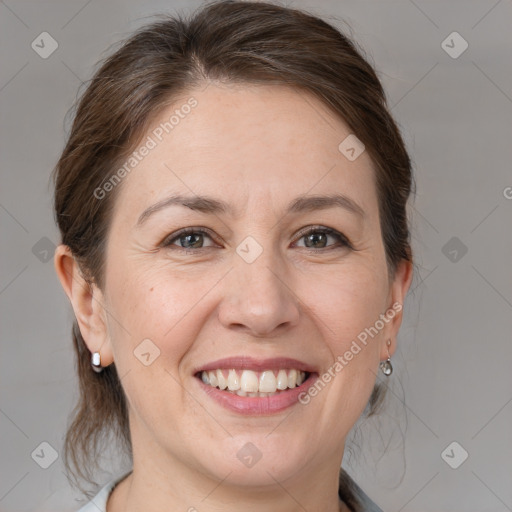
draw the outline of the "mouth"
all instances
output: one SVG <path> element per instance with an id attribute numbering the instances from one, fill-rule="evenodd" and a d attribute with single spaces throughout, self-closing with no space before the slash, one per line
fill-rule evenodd
<path id="1" fill-rule="evenodd" d="M 217 389 L 221 390 L 244 397 L 266 397 L 275 395 L 300 386 L 310 375 L 310 373 L 295 369 L 282 369 L 276 370 L 268 369 L 260 372 L 246 369 L 242 370 L 232 369 L 219 369 L 199 372 L 195 376 L 201 379 L 203 383 Z"/>
<path id="2" fill-rule="evenodd" d="M 297 403 L 299 394 L 311 386 L 318 376 L 312 367 L 296 360 L 286 358 L 270 359 L 259 361 L 249 358 L 230 358 L 211 363 L 197 370 L 194 375 L 202 389 L 206 392 L 208 396 L 227 408 L 243 414 L 255 414 L 260 415 L 278 412 Z"/>

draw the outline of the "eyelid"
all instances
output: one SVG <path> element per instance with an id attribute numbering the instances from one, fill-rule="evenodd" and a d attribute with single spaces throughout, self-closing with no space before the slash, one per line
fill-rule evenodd
<path id="1" fill-rule="evenodd" d="M 296 235 L 296 241 L 311 233 L 319 232 L 323 232 L 336 238 L 341 242 L 342 246 L 345 246 L 351 249 L 353 249 L 352 245 L 349 239 L 342 233 L 335 229 L 326 226 L 320 225 L 314 225 L 301 229 Z M 323 248 L 323 251 L 340 247 L 338 246 L 334 245 Z M 322 250 L 316 250 L 312 249 L 315 252 L 322 252 Z M 311 249 L 311 248 L 306 247 L 306 249 Z"/>
<path id="2" fill-rule="evenodd" d="M 344 234 L 335 229 L 320 225 L 310 225 L 300 230 L 295 236 L 295 243 L 309 234 L 317 232 L 323 232 L 338 239 L 339 244 L 336 244 L 319 249 L 304 247 L 304 249 L 319 253 L 342 247 L 347 247 L 355 251 L 350 241 Z M 199 233 L 207 235 L 214 243 L 217 243 L 215 234 L 210 229 L 202 227 L 193 227 L 183 228 L 167 236 L 158 246 L 164 248 L 173 246 L 175 249 L 185 251 L 188 253 L 196 252 L 201 249 L 210 249 L 212 246 L 203 247 L 198 249 L 193 249 L 182 247 L 171 242 L 185 235 Z"/>
<path id="3" fill-rule="evenodd" d="M 192 234 L 199 233 L 208 235 L 216 243 L 216 235 L 214 235 L 212 231 L 207 228 L 199 227 L 186 227 L 188 228 L 183 228 L 165 237 L 158 247 L 164 247 L 175 246 L 177 249 L 181 249 L 187 251 L 195 251 L 198 249 L 191 249 L 179 246 L 171 243 L 177 239 L 188 234 Z M 206 249 L 210 247 L 205 247 L 200 249 Z"/>

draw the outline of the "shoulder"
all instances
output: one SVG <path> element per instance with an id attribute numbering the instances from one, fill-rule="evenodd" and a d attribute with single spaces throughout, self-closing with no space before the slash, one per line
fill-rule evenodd
<path id="1" fill-rule="evenodd" d="M 106 512 L 106 505 L 110 494 L 116 485 L 128 475 L 133 470 L 130 470 L 114 478 L 102 487 L 96 495 L 83 506 L 76 512 Z"/>

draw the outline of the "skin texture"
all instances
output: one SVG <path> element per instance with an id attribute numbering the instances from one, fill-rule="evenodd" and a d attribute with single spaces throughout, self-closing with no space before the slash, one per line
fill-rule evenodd
<path id="1" fill-rule="evenodd" d="M 363 330 L 373 324 L 397 302 L 402 305 L 412 277 L 412 265 L 404 262 L 389 281 L 381 233 L 372 161 L 365 151 L 352 163 L 337 149 L 340 142 L 351 133 L 346 125 L 313 96 L 284 86 L 257 86 L 209 83 L 208 87 L 189 91 L 155 117 L 152 127 L 168 119 L 174 110 L 193 96 L 198 105 L 124 178 L 114 211 L 106 256 L 105 289 L 87 287 L 65 245 L 57 248 L 54 265 L 71 303 L 90 352 L 100 351 L 103 367 L 115 362 L 128 399 L 135 471 L 116 487 L 108 502 L 108 512 L 187 510 L 193 506 L 202 512 L 240 510 L 262 511 L 347 510 L 338 497 L 338 474 L 347 435 L 365 407 L 378 374 L 380 361 L 394 352 L 402 315 L 401 311 L 306 405 L 298 404 L 273 415 L 245 416 L 227 410 L 206 396 L 193 372 L 198 366 L 228 356 L 291 357 L 315 365 L 319 374 L 327 371 Z M 206 214 L 176 205 L 152 214 L 139 228 L 136 221 L 145 209 L 172 194 L 207 195 L 229 203 L 236 214 Z M 298 196 L 331 194 L 343 193 L 364 209 L 364 219 L 340 207 L 285 215 L 286 206 Z M 307 248 L 307 237 L 297 235 L 302 228 L 316 225 L 331 228 L 346 236 L 353 248 L 341 245 L 337 238 L 320 231 L 320 239 Z M 160 356 L 147 367 L 134 356 L 134 349 L 147 337 L 160 349 Z M 235 250 L 248 235 L 254 238 L 264 251 L 253 263 L 246 263 Z M 236 453 L 249 441 L 263 454 L 251 469 L 240 462 Z M 184 227 L 207 228 L 212 234 L 173 241 L 171 235 Z M 161 247 L 166 237 L 172 245 Z"/>

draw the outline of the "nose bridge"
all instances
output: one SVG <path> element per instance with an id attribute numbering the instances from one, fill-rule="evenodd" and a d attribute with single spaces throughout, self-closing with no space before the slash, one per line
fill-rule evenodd
<path id="1" fill-rule="evenodd" d="M 260 242 L 251 237 L 242 241 L 233 255 L 233 269 L 230 274 L 220 311 L 220 319 L 226 327 L 236 325 L 245 327 L 254 335 L 267 335 L 280 326 L 291 326 L 297 324 L 299 316 L 298 301 L 286 281 L 286 268 L 284 262 L 280 258 L 279 251 L 272 245 L 271 236 L 267 236 L 264 241 L 259 236 Z"/>
<path id="2" fill-rule="evenodd" d="M 274 253 L 278 252 L 270 248 L 266 248 L 255 261 L 248 263 L 242 258 L 235 265 L 235 270 L 241 291 L 254 298 L 253 302 L 265 300 L 269 304 L 273 301 L 278 300 L 284 293 L 283 286 L 283 277 L 279 278 L 283 273 L 282 266 L 278 260 L 279 256 Z"/>

